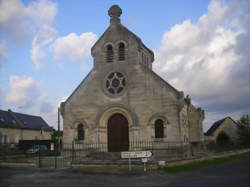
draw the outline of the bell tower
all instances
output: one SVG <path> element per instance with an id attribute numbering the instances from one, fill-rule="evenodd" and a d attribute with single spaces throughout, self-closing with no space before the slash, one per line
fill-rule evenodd
<path id="1" fill-rule="evenodd" d="M 128 29 L 124 26 L 121 23 L 120 17 L 122 13 L 122 9 L 117 5 L 114 5 L 109 8 L 108 13 L 110 17 L 110 25 L 91 49 L 91 53 L 94 59 L 94 67 L 100 67 L 102 70 L 107 68 L 109 69 L 113 67 L 123 66 L 127 67 L 131 67 L 136 66 L 140 64 L 152 70 L 152 64 L 154 60 L 154 56 L 153 52 L 149 49 L 142 43 L 141 39 Z"/>

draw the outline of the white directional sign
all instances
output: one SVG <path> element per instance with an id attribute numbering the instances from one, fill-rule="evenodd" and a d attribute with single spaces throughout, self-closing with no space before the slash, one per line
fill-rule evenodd
<path id="1" fill-rule="evenodd" d="M 148 151 L 132 151 L 134 152 L 130 151 L 125 151 L 127 152 L 121 152 L 121 158 L 147 158 L 152 156 L 152 152 Z"/>

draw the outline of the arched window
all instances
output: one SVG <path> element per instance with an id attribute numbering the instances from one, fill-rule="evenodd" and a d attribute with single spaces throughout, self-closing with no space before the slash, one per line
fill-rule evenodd
<path id="1" fill-rule="evenodd" d="M 118 53 L 119 55 L 118 60 L 120 61 L 124 61 L 125 59 L 125 47 L 124 43 L 119 43 L 118 46 L 119 50 Z"/>
<path id="2" fill-rule="evenodd" d="M 77 128 L 77 139 L 80 140 L 84 140 L 85 132 L 83 126 L 83 124 L 79 124 Z"/>
<path id="3" fill-rule="evenodd" d="M 106 50 L 106 62 L 109 63 L 113 62 L 113 49 L 112 45 L 107 45 Z"/>
<path id="4" fill-rule="evenodd" d="M 155 138 L 163 138 L 164 136 L 164 127 L 163 122 L 164 124 L 163 120 L 159 119 L 156 120 L 154 126 L 155 124 Z"/>

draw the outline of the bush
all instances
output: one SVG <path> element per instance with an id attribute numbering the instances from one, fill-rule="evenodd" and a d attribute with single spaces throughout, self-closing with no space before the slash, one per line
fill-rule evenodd
<path id="1" fill-rule="evenodd" d="M 231 143 L 230 137 L 224 132 L 223 131 L 219 133 L 216 139 L 217 144 L 220 145 L 224 145 L 222 146 L 226 145 L 230 145 Z"/>
<path id="2" fill-rule="evenodd" d="M 238 138 L 239 136 L 238 141 L 239 145 L 246 147 L 250 147 L 250 116 L 248 115 L 243 115 L 239 121 L 238 122 Z"/>
<path id="3" fill-rule="evenodd" d="M 53 143 L 56 145 L 56 142 L 55 142 L 51 140 L 20 140 L 19 143 L 19 149 L 22 150 L 26 150 L 28 149 L 32 146 L 37 145 L 44 145 L 48 148 L 46 149 L 50 149 L 50 144 Z"/>

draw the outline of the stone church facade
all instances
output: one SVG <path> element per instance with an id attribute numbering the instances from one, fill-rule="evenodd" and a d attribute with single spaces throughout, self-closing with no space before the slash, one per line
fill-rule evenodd
<path id="1" fill-rule="evenodd" d="M 138 141 L 165 142 L 180 142 L 184 143 L 195 142 L 203 142 L 203 137 L 202 124 L 204 117 L 204 111 L 192 105 L 189 97 L 184 97 L 184 93 L 176 89 L 164 80 L 152 70 L 152 64 L 154 61 L 154 53 L 144 45 L 140 38 L 125 27 L 120 22 L 120 16 L 122 11 L 116 4 L 109 9 L 108 13 L 110 17 L 110 25 L 107 29 L 91 49 L 91 53 L 94 60 L 94 67 L 68 98 L 60 107 L 63 118 L 64 131 L 63 140 L 65 144 L 75 141 L 79 143 L 98 143 L 107 145 L 105 151 L 125 151 L 131 149 L 131 142 Z"/>

